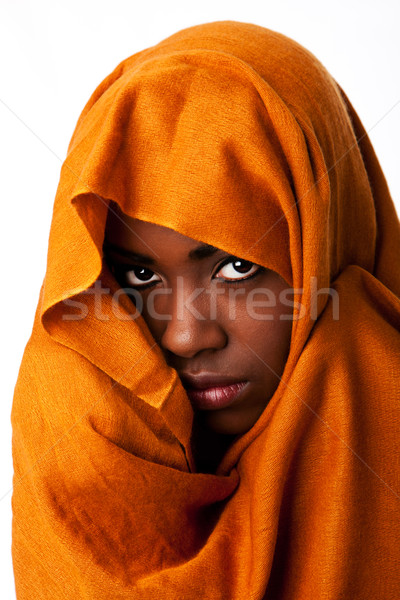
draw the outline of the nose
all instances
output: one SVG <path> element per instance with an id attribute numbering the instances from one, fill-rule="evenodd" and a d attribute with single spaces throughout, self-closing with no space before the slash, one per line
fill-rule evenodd
<path id="1" fill-rule="evenodd" d="M 171 294 L 162 298 L 163 310 L 159 312 L 163 315 L 163 319 L 152 318 L 150 327 L 155 338 L 166 353 L 186 358 L 192 358 L 200 352 L 207 350 L 215 351 L 225 347 L 228 339 L 227 334 L 218 318 L 218 312 L 210 310 L 210 295 L 203 291 L 193 300 L 193 292 L 188 291 L 183 293 L 184 303 L 181 296 L 171 289 Z"/>
<path id="2" fill-rule="evenodd" d="M 164 331 L 159 345 L 165 350 L 175 355 L 187 358 L 191 358 L 195 356 L 200 352 L 206 350 L 215 350 L 222 349 L 226 344 L 226 335 L 218 324 L 209 320 L 199 320 L 192 316 L 181 321 L 177 321 L 175 317 L 169 322 Z"/>

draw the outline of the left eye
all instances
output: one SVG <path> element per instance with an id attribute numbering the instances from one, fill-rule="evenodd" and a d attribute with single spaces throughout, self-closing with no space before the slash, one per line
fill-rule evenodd
<path id="1" fill-rule="evenodd" d="M 249 278 L 262 268 L 258 265 L 253 263 L 242 259 L 232 259 L 221 267 L 217 273 L 220 274 L 222 273 L 222 278 L 229 280 L 239 280 Z"/>

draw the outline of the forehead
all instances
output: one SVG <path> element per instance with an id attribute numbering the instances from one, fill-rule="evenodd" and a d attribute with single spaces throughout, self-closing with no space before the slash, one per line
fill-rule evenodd
<path id="1" fill-rule="evenodd" d="M 192 260 L 197 260 L 224 251 L 214 246 L 186 236 L 170 228 L 153 223 L 133 218 L 123 213 L 119 210 L 109 210 L 109 216 L 107 222 L 105 240 L 106 245 L 119 247 L 139 254 L 150 255 L 156 259 L 160 256 L 165 258 L 166 253 L 182 252 Z"/>

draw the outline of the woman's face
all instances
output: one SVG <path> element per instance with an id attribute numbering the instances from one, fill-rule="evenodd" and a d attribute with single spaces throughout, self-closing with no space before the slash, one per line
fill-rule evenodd
<path id="1" fill-rule="evenodd" d="M 185 236 L 169 228 L 131 218 L 123 213 L 117 217 L 111 212 L 107 223 L 105 247 L 105 258 L 121 287 L 126 289 L 163 352 L 167 363 L 177 371 L 187 391 L 195 412 L 199 412 L 207 427 L 219 434 L 241 434 L 249 430 L 260 416 L 278 385 L 289 353 L 292 321 L 291 287 L 278 273 L 228 254 L 224 251 Z M 209 390 L 199 391 L 198 386 Z M 238 385 L 234 382 L 247 382 Z"/>

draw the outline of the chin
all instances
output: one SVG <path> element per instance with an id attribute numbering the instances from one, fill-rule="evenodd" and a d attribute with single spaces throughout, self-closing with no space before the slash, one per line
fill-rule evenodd
<path id="1" fill-rule="evenodd" d="M 218 434 L 225 435 L 241 435 L 249 431 L 258 419 L 262 411 L 256 415 L 242 411 L 235 411 L 227 409 L 220 409 L 222 410 L 206 411 L 202 411 L 201 418 L 205 426 L 212 431 Z"/>

